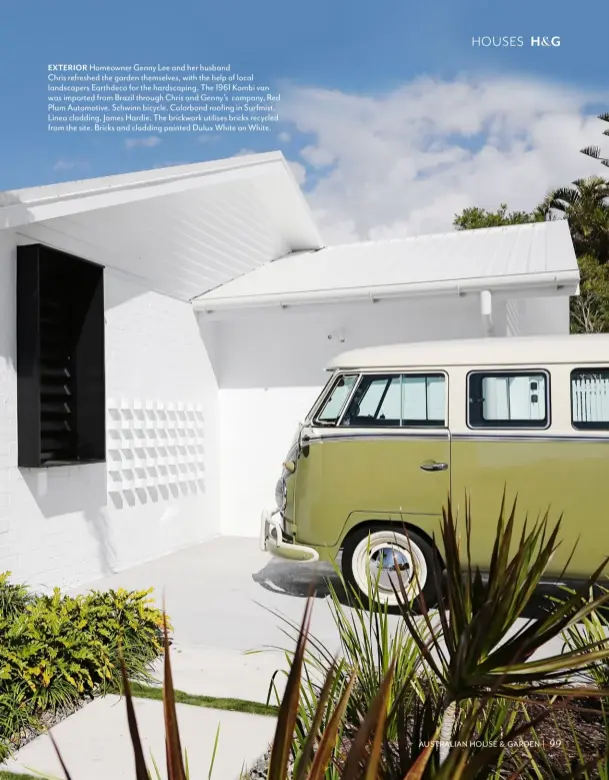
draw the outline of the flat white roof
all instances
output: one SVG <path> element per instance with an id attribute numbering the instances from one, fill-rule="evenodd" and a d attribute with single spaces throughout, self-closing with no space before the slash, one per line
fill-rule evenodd
<path id="1" fill-rule="evenodd" d="M 519 363 L 541 367 L 552 364 L 573 363 L 579 366 L 596 365 L 609 366 L 609 334 L 576 334 L 561 336 L 503 338 L 490 338 L 404 343 L 358 349 L 345 352 L 332 359 L 326 370 L 371 368 L 382 369 L 425 366 L 438 367 L 456 365 L 501 365 Z"/>
<path id="2" fill-rule="evenodd" d="M 143 282 L 148 287 L 184 300 L 188 300 L 265 264 L 296 251 L 315 250 L 323 244 L 305 199 L 281 152 L 274 152 L 57 184 L 0 193 L 0 230 L 14 230 L 20 243 L 41 243 L 121 271 Z"/>
<path id="3" fill-rule="evenodd" d="M 228 309 L 395 297 L 426 294 L 461 293 L 479 290 L 565 289 L 565 294 L 575 294 L 579 281 L 578 266 L 567 222 L 558 221 L 466 231 L 401 239 L 358 243 L 332 247 L 285 257 L 260 267 L 197 298 L 193 302 L 197 309 L 210 312 Z"/>

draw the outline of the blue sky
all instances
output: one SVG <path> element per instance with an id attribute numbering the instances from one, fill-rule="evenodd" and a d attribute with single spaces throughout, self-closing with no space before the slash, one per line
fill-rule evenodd
<path id="1" fill-rule="evenodd" d="M 0 47 L 2 107 L 0 126 L 0 190 L 155 167 L 167 163 L 184 163 L 235 155 L 244 145 L 256 152 L 286 147 L 286 153 L 294 153 L 302 139 L 291 129 L 291 142 L 286 145 L 273 133 L 234 138 L 227 135 L 204 145 L 190 135 L 171 136 L 155 147 L 126 149 L 122 138 L 73 134 L 53 136 L 46 131 L 47 64 L 51 62 L 146 63 L 231 63 L 233 71 L 254 72 L 258 81 L 323 88 L 349 94 L 379 96 L 425 74 L 449 81 L 459 74 L 496 74 L 542 79 L 592 90 L 606 88 L 609 83 L 609 53 L 607 47 L 609 4 L 606 0 L 589 0 L 583 14 L 578 6 L 562 0 L 436 0 L 431 3 L 409 0 L 331 0 L 310 0 L 299 4 L 278 0 L 207 2 L 140 0 L 60 0 L 54 3 L 3 0 L 0 10 Z M 561 36 L 560 48 L 529 48 L 484 49 L 471 47 L 472 36 Z M 600 104 L 589 109 L 609 110 Z"/>

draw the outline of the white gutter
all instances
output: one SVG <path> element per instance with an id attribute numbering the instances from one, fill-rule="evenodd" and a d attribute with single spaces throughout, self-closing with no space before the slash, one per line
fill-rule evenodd
<path id="1" fill-rule="evenodd" d="M 204 295 L 192 300 L 194 310 L 207 313 L 229 310 L 250 309 L 268 307 L 280 307 L 284 308 L 309 304 L 324 303 L 330 304 L 348 301 L 367 301 L 375 303 L 381 300 L 398 299 L 417 296 L 455 295 L 462 296 L 472 293 L 492 292 L 515 293 L 524 290 L 558 290 L 564 287 L 577 288 L 579 281 L 579 271 L 575 269 L 567 271 L 512 275 L 493 278 L 486 277 L 456 280 L 445 280 L 433 282 L 393 284 L 370 287 L 313 290 L 255 295 L 232 296 L 223 298 Z"/>

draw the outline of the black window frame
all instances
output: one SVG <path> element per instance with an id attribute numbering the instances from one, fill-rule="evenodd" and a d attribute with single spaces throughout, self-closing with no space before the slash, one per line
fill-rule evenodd
<path id="1" fill-rule="evenodd" d="M 546 430 L 550 428 L 552 420 L 551 399 L 551 375 L 547 369 L 532 367 L 525 369 L 500 369 L 494 370 L 476 369 L 469 371 L 466 377 L 466 417 L 467 427 L 472 430 L 489 429 L 501 429 L 512 430 L 525 429 Z M 485 420 L 483 413 L 482 382 L 484 378 L 516 377 L 530 378 L 534 374 L 545 376 L 545 405 L 546 414 L 544 420 Z M 472 377 L 480 378 L 480 384 L 477 390 L 478 396 L 474 402 L 472 398 Z M 476 407 L 477 414 L 472 417 L 472 409 Z"/>
<path id="2" fill-rule="evenodd" d="M 424 372 L 392 371 L 380 371 L 378 372 L 362 372 L 359 379 L 338 420 L 336 427 L 345 428 L 353 427 L 358 428 L 386 430 L 411 429 L 448 429 L 449 424 L 448 419 L 447 393 L 448 383 L 448 373 L 441 371 Z M 404 377 L 417 378 L 442 378 L 445 391 L 444 420 L 407 420 L 400 418 L 398 425 L 388 425 L 380 423 L 376 418 L 364 424 L 345 425 L 344 420 L 350 405 L 354 401 L 356 394 L 367 379 L 382 379 L 389 380 L 377 409 L 378 413 L 393 379 L 400 378 L 400 383 Z"/>
<path id="3" fill-rule="evenodd" d="M 576 430 L 609 431 L 609 421 L 577 422 L 574 419 L 574 407 L 573 384 L 573 378 L 575 374 L 584 374 L 605 373 L 609 376 L 609 366 L 600 368 L 598 367 L 590 367 L 576 368 L 571 370 L 569 378 L 570 386 L 570 412 L 572 429 Z"/>
<path id="4" fill-rule="evenodd" d="M 16 302 L 18 463 L 19 468 L 44 468 L 106 462 L 105 317 L 104 290 L 104 266 L 41 244 L 17 246 Z"/>

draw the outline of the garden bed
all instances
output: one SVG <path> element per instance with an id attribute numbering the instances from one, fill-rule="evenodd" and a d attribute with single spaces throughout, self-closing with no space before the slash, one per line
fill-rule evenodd
<path id="1" fill-rule="evenodd" d="M 607 747 L 607 732 L 603 712 L 597 701 L 584 698 L 571 701 L 557 700 L 548 719 L 540 723 L 533 733 L 527 733 L 517 740 L 519 744 L 507 749 L 501 764 L 490 777 L 494 780 L 513 779 L 520 766 L 529 759 L 536 765 L 539 780 L 554 780 L 558 777 L 564 777 L 572 765 L 590 762 L 590 768 L 587 775 L 581 775 L 589 780 L 600 777 L 598 767 Z M 249 769 L 243 780 L 267 780 L 270 755 L 270 747 Z M 550 709 L 540 698 L 538 703 L 532 702 L 526 706 L 531 719 Z M 352 743 L 352 738 L 344 737 L 341 761 L 345 761 Z M 292 780 L 293 763 L 290 762 L 287 780 Z M 395 780 L 401 780 L 402 774 L 396 773 Z M 397 753 L 398 747 L 395 743 L 392 747 Z"/>
<path id="2" fill-rule="evenodd" d="M 144 683 L 151 681 L 152 665 L 162 652 L 163 617 L 150 598 L 151 591 L 92 591 L 86 595 L 74 597 L 64 595 L 57 589 L 50 595 L 31 593 L 25 585 L 10 582 L 8 573 L 0 574 L 0 762 L 41 733 L 75 712 L 96 696 L 121 690 L 121 654 L 129 679 Z"/>

